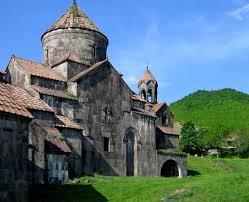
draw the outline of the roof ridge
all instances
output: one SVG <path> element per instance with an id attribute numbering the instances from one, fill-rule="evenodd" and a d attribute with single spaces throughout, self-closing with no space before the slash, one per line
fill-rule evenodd
<path id="1" fill-rule="evenodd" d="M 100 65 L 105 64 L 103 63 L 108 62 L 108 58 L 107 58 L 104 60 L 96 63 L 90 67 L 82 71 L 67 81 L 70 81 L 68 82 L 76 81 L 84 75 L 84 73 L 88 73 L 90 72 Z"/>
<path id="2" fill-rule="evenodd" d="M 28 62 L 37 64 L 42 65 L 45 67 L 50 67 L 52 70 L 52 66 L 42 63 L 41 63 L 37 61 L 33 61 L 33 60 L 21 57 L 19 57 L 14 55 L 12 56 L 14 59 L 18 59 L 23 60 Z"/>

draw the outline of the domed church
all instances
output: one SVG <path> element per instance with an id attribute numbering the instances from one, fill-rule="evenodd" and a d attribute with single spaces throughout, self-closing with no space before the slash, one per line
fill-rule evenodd
<path id="1" fill-rule="evenodd" d="M 148 66 L 138 83 L 138 94 L 133 92 L 107 58 L 108 39 L 77 5 L 75 0 L 73 4 L 41 37 L 43 49 L 43 62 L 40 63 L 12 55 L 5 72 L 0 72 L 0 143 L 5 146 L 0 151 L 0 170 L 5 172 L 5 177 L 1 178 L 3 184 L 10 185 L 6 190 L 0 192 L 0 198 L 6 197 L 13 198 L 17 197 L 24 202 L 27 184 L 45 184 L 57 183 L 73 178 L 96 173 L 109 176 L 142 176 L 187 177 L 187 156 L 178 152 L 172 152 L 179 148 L 179 135 L 174 126 L 174 117 L 166 103 L 157 103 L 159 84 Z"/>

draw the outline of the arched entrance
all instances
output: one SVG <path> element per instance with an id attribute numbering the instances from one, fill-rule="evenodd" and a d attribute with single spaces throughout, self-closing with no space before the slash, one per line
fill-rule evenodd
<path id="1" fill-rule="evenodd" d="M 129 176 L 133 176 L 137 174 L 136 169 L 137 171 L 137 164 L 136 166 L 137 158 L 137 139 L 135 134 L 133 130 L 132 129 L 128 129 L 126 132 L 124 139 L 125 146 L 126 152 L 126 175 Z"/>
<path id="2" fill-rule="evenodd" d="M 170 160 L 166 161 L 163 165 L 161 169 L 161 176 L 164 177 L 179 177 L 179 171 L 177 162 L 173 160 Z"/>

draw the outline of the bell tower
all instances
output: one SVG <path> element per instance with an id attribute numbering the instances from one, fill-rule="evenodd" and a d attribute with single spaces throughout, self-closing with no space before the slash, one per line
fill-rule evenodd
<path id="1" fill-rule="evenodd" d="M 149 69 L 149 67 L 147 67 L 142 77 L 139 81 L 138 83 L 139 95 L 147 101 L 151 103 L 155 104 L 157 103 L 158 87 L 158 83 L 152 74 Z"/>

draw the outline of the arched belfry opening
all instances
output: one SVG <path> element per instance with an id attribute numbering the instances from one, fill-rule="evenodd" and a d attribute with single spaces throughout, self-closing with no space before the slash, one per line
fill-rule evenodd
<path id="1" fill-rule="evenodd" d="M 141 92 L 141 97 L 145 100 L 147 100 L 147 97 L 146 92 L 147 91 L 143 90 Z"/>
<path id="2" fill-rule="evenodd" d="M 166 161 L 163 165 L 161 169 L 161 176 L 164 177 L 179 177 L 179 170 L 177 162 L 173 160 L 170 160 Z"/>
<path id="3" fill-rule="evenodd" d="M 137 159 L 138 161 L 137 142 L 138 142 L 137 139 L 138 139 L 136 133 L 134 129 L 129 128 L 128 130 L 127 128 L 123 141 L 125 145 L 125 149 L 126 159 L 125 158 L 126 166 L 126 175 L 129 176 L 133 176 L 137 175 Z"/>

